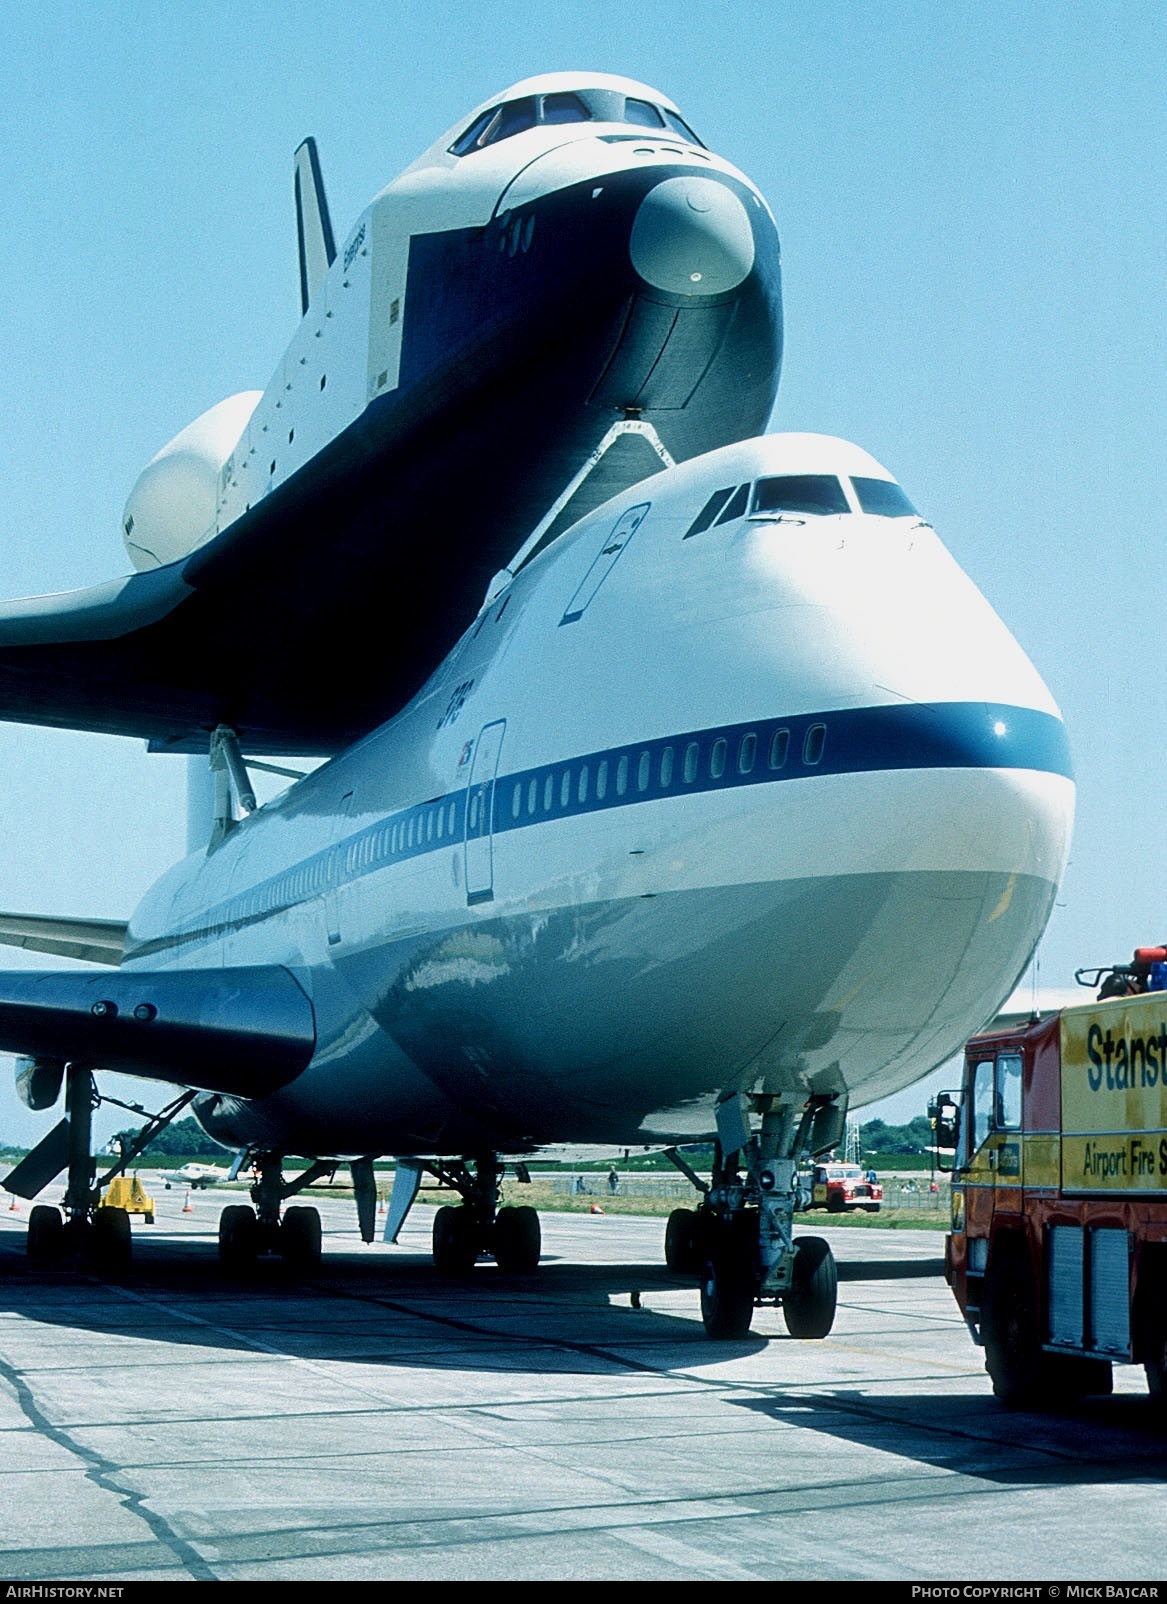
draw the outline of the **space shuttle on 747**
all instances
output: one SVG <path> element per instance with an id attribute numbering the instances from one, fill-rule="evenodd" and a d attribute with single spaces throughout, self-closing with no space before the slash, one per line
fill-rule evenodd
<path id="1" fill-rule="evenodd" d="M 48 1109 L 65 1089 L 66 1116 L 7 1182 L 29 1197 L 66 1167 L 66 1210 L 34 1209 L 29 1251 L 128 1250 L 128 1218 L 95 1206 L 88 1124 L 93 1072 L 113 1069 L 173 1084 L 210 1134 L 259 1168 L 252 1202 L 223 1212 L 220 1252 L 237 1267 L 270 1250 L 303 1265 L 319 1257 L 319 1219 L 282 1175 L 284 1155 L 351 1164 L 363 1234 L 373 1234 L 373 1158 L 397 1157 L 391 1237 L 429 1171 L 462 1195 L 434 1224 L 438 1269 L 464 1273 L 485 1252 L 506 1272 L 533 1271 L 541 1251 L 535 1211 L 498 1205 L 504 1168 L 557 1143 L 666 1148 L 715 1141 L 713 1182 L 669 1223 L 667 1261 L 700 1280 L 703 1319 L 715 1337 L 743 1333 L 757 1300 L 780 1301 L 796 1334 L 824 1336 L 834 1314 L 834 1266 L 822 1240 L 792 1237 L 797 1164 L 840 1140 L 847 1108 L 906 1086 L 953 1052 L 1013 987 L 1043 927 L 1066 859 L 1073 790 L 1059 713 L 1022 652 L 885 467 L 854 445 L 818 434 L 758 435 L 774 402 L 781 345 L 777 230 L 763 199 L 653 90 L 620 78 L 558 74 L 520 84 L 474 111 L 393 182 L 335 246 L 313 146 L 297 154 L 303 320 L 268 390 L 224 403 L 179 435 L 144 472 L 128 501 L 124 534 L 139 572 L 105 588 L 0 609 L 0 715 L 142 737 L 156 750 L 208 752 L 218 791 L 211 837 L 157 884 L 128 923 L 4 916 L 4 939 L 91 961 L 83 971 L 0 974 L 0 1047 L 21 1054 L 26 1100 Z M 330 761 L 256 809 L 247 764 L 298 751 Z"/>

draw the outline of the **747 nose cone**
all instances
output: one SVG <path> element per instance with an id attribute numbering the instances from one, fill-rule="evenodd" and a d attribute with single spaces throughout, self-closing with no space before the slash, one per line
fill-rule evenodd
<path id="1" fill-rule="evenodd" d="M 630 254 L 634 270 L 650 286 L 669 293 L 690 296 L 711 296 L 731 291 L 744 281 L 754 265 L 755 245 L 750 219 L 743 203 L 727 185 L 698 175 L 664 179 L 642 199 L 631 229 Z"/>

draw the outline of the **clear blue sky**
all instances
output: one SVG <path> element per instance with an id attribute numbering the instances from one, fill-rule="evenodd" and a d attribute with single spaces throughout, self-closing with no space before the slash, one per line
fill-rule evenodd
<path id="1" fill-rule="evenodd" d="M 186 8 L 158 0 L 1 4 L 0 117 L 6 224 L 0 235 L 4 381 L 0 388 L 0 596 L 67 590 L 127 571 L 118 529 L 123 502 L 141 466 L 180 428 L 226 394 L 267 384 L 299 315 L 290 158 L 305 134 L 316 134 L 338 234 L 387 180 L 473 104 L 532 72 L 578 67 L 629 74 L 667 91 L 706 140 L 745 170 L 771 200 L 783 241 L 788 351 L 773 427 L 818 430 L 856 439 L 894 472 L 1026 647 L 1058 697 L 1071 734 L 1080 791 L 1073 860 L 1041 953 L 1041 984 L 1069 985 L 1076 965 L 1113 959 L 1167 933 L 1164 857 L 1163 477 L 1167 98 L 1167 6 L 984 0 L 974 6 L 923 0 L 554 1 L 548 4 L 394 0 L 205 0 Z M 0 908 L 121 917 L 184 846 L 184 767 L 130 742 L 0 725 Z M 19 1109 L 5 1071 L 0 1080 L 0 1138 L 33 1139 L 45 1125 Z"/>

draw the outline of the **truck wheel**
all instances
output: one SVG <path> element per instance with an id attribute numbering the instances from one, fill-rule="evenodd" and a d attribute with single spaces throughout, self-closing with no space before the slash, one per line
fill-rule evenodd
<path id="1" fill-rule="evenodd" d="M 845 1207 L 844 1200 L 838 1192 L 828 1194 L 827 1205 L 828 1212 L 837 1213 L 843 1212 Z"/>
<path id="2" fill-rule="evenodd" d="M 1008 1408 L 1018 1408 L 1034 1401 L 1042 1389 L 1043 1371 L 1036 1292 L 1028 1269 L 1015 1254 L 1004 1254 L 990 1270 L 985 1283 L 981 1327 L 986 1356 L 985 1364 L 993 1385 L 994 1394 Z"/>
<path id="3" fill-rule="evenodd" d="M 1144 1368 L 1148 1389 L 1152 1403 L 1158 1413 L 1167 1420 L 1167 1303 L 1160 1302 L 1151 1312 L 1148 1322 L 1144 1364 Z"/>
<path id="4" fill-rule="evenodd" d="M 1113 1368 L 1110 1361 L 1080 1355 L 1042 1354 L 1042 1388 L 1052 1403 L 1090 1396 L 1110 1396 L 1113 1390 Z"/>
<path id="5" fill-rule="evenodd" d="M 804 1237 L 796 1241 L 791 1287 L 783 1299 L 784 1319 L 791 1336 L 802 1339 L 821 1339 L 828 1335 L 832 1327 L 837 1305 L 837 1268 L 829 1243 L 818 1237 Z"/>

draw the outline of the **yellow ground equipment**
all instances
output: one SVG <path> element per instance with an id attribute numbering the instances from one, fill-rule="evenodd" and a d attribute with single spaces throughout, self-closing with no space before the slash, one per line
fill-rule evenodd
<path id="1" fill-rule="evenodd" d="M 147 1224 L 154 1224 L 154 1199 L 145 1193 L 138 1176 L 128 1177 L 124 1175 L 113 1178 L 105 1193 L 100 1206 L 104 1208 L 117 1208 L 125 1210 L 127 1214 L 141 1214 Z"/>

